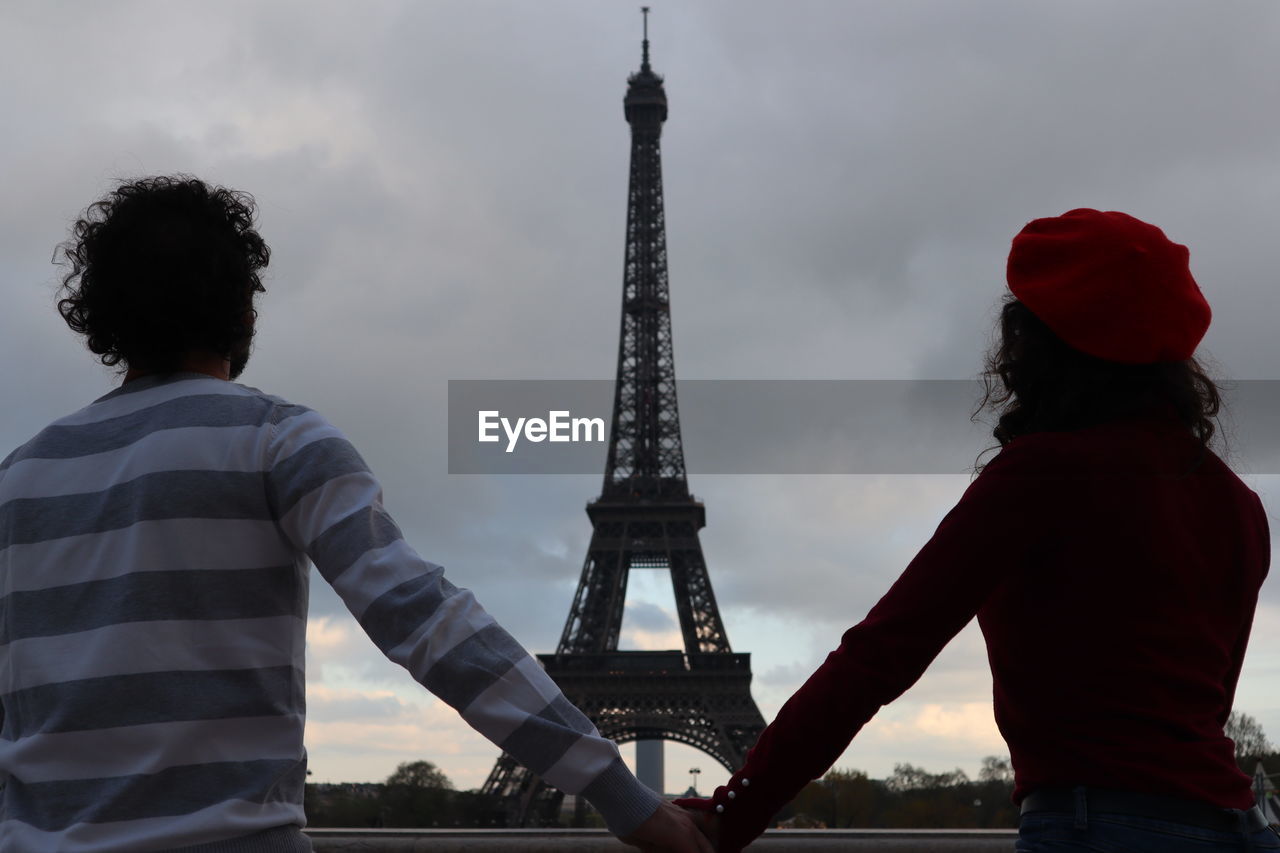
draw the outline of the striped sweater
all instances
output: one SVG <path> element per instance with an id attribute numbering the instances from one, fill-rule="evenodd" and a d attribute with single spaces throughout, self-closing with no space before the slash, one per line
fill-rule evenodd
<path id="1" fill-rule="evenodd" d="M 656 809 L 659 798 L 632 777 L 611 740 L 603 739 L 527 653 L 477 602 L 411 549 L 380 502 L 380 487 L 348 440 L 318 413 L 244 386 L 197 374 L 138 378 L 47 428 L 0 463 L 0 850 L 30 853 L 193 849 L 205 853 L 310 850 L 303 827 L 304 645 L 310 559 L 382 652 L 455 709 L 470 725 L 559 788 L 589 798 L 619 835 L 632 831 Z"/>

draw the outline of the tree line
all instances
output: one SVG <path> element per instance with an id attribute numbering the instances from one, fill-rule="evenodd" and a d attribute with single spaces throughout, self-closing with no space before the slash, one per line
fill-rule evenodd
<path id="1" fill-rule="evenodd" d="M 492 827 L 505 825 L 505 814 L 498 800 L 475 791 L 456 791 L 445 774 L 429 760 L 403 763 L 382 783 L 306 784 L 305 807 L 309 826 L 371 828 Z"/>

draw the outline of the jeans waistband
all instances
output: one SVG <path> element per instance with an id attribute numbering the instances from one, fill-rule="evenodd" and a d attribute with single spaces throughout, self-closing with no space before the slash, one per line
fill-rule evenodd
<path id="1" fill-rule="evenodd" d="M 1226 809 L 1204 802 L 1160 795 L 1089 787 L 1085 786 L 1083 804 L 1089 813 L 1108 813 L 1133 815 L 1223 831 L 1247 831 L 1254 832 L 1267 828 L 1268 824 L 1261 810 L 1255 806 L 1247 810 Z M 1021 813 L 1048 811 L 1075 814 L 1080 803 L 1078 789 L 1066 788 L 1048 788 L 1031 792 L 1021 802 Z"/>

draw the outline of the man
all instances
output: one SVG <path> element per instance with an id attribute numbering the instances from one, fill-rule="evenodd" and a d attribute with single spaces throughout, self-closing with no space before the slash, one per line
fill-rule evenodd
<path id="1" fill-rule="evenodd" d="M 4 727 L 0 737 L 0 849 L 20 851 L 307 851 L 303 811 L 304 642 L 310 559 L 384 653 L 457 710 L 468 723 L 560 789 L 583 795 L 602 812 L 611 831 L 644 850 L 710 851 L 687 815 L 641 785 L 625 767 L 616 749 L 562 694 L 531 657 L 473 599 L 410 549 L 382 505 L 379 486 L 350 443 L 318 413 L 234 383 L 247 362 L 268 248 L 254 229 L 251 197 L 185 177 L 156 177 L 123 184 L 87 210 L 62 248 L 69 265 L 58 310 L 104 364 L 126 368 L 123 386 L 46 428 L 0 463 L 0 700 Z"/>

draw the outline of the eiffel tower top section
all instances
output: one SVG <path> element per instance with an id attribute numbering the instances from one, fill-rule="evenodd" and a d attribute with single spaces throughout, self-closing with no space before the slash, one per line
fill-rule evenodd
<path id="1" fill-rule="evenodd" d="M 646 8 L 641 70 L 629 76 L 624 108 L 632 136 L 621 327 L 612 429 L 600 503 L 690 503 L 677 407 L 670 313 L 660 149 L 661 130 L 668 113 L 663 81 L 650 67 Z"/>
<path id="2" fill-rule="evenodd" d="M 642 44 L 642 63 L 639 71 L 628 77 L 628 91 L 624 101 L 625 116 L 633 129 L 633 134 L 637 132 L 659 135 L 661 131 L 661 125 L 667 117 L 667 103 L 661 77 L 652 71 L 649 58 L 649 42 L 647 32 L 647 21 L 648 7 L 641 7 L 644 14 L 644 38 Z"/>

